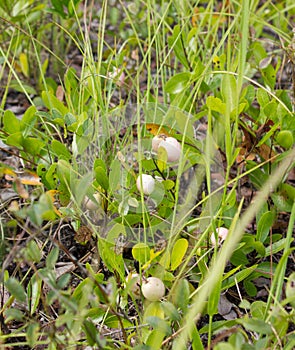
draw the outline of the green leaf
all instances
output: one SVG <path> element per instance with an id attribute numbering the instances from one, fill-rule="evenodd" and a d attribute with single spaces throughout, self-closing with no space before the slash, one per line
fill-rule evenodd
<path id="1" fill-rule="evenodd" d="M 74 172 L 72 168 L 72 167 L 68 161 L 61 159 L 59 159 L 57 165 L 56 169 L 58 177 L 58 178 L 60 182 L 65 184 L 67 188 L 69 185 L 70 187 L 71 180 L 73 181 L 75 177 L 74 176 Z"/>
<path id="2" fill-rule="evenodd" d="M 188 307 L 189 301 L 189 297 L 190 293 L 189 284 L 187 280 L 188 279 L 182 278 L 177 283 L 173 293 L 172 296 L 173 303 L 178 307 L 184 312 L 186 312 Z"/>
<path id="3" fill-rule="evenodd" d="M 75 129 L 77 125 L 77 120 L 76 116 L 71 113 L 67 113 L 66 115 L 65 113 L 64 119 L 65 123 L 69 129 L 69 130 L 74 131 L 75 131 Z"/>
<path id="4" fill-rule="evenodd" d="M 168 156 L 167 152 L 165 148 L 161 146 L 161 147 L 158 148 L 157 153 L 157 165 L 158 169 L 162 172 L 167 168 L 167 164 Z"/>
<path id="5" fill-rule="evenodd" d="M 283 194 L 277 193 L 273 193 L 271 196 L 271 198 L 277 208 L 278 211 L 284 212 L 291 212 L 293 203 L 292 201 L 287 201 L 289 200 L 282 195 Z"/>
<path id="6" fill-rule="evenodd" d="M 291 200 L 294 201 L 295 201 L 295 187 L 288 184 L 282 184 L 280 189 L 282 190 L 280 191 L 282 195 L 286 197 L 286 198 Z"/>
<path id="7" fill-rule="evenodd" d="M 195 324 L 194 326 L 191 334 L 192 348 L 194 350 L 204 350 L 204 347 L 198 330 Z"/>
<path id="8" fill-rule="evenodd" d="M 109 180 L 107 175 L 106 172 L 105 168 L 101 166 L 98 166 L 94 168 L 95 176 L 96 180 L 101 187 L 106 191 L 109 189 Z"/>
<path id="9" fill-rule="evenodd" d="M 147 339 L 146 344 L 151 349 L 156 350 L 161 349 L 161 346 L 163 341 L 165 337 L 165 333 L 160 330 L 156 329 L 153 329 L 150 333 Z"/>
<path id="10" fill-rule="evenodd" d="M 117 254 L 114 250 L 114 244 L 101 238 L 99 239 L 98 240 L 98 250 L 101 257 L 104 263 L 111 272 L 115 271 L 119 273 L 121 280 L 125 279 L 124 261 L 122 255 L 123 254 Z"/>
<path id="11" fill-rule="evenodd" d="M 38 340 L 39 334 L 39 324 L 34 322 L 29 324 L 26 330 L 26 337 L 28 344 L 31 348 L 35 347 Z"/>
<path id="12" fill-rule="evenodd" d="M 57 285 L 59 289 L 64 289 L 68 285 L 71 278 L 71 274 L 70 273 L 66 273 L 64 274 L 58 278 L 58 282 Z"/>
<path id="13" fill-rule="evenodd" d="M 167 249 L 166 251 L 164 251 L 159 262 L 159 264 L 163 266 L 166 269 L 168 269 L 170 265 L 171 257 L 170 253 Z"/>
<path id="14" fill-rule="evenodd" d="M 64 11 L 64 2 L 59 0 L 51 0 L 51 3 L 53 7 L 54 11 L 55 12 L 61 16 L 62 18 L 66 18 L 67 14 Z"/>
<path id="15" fill-rule="evenodd" d="M 9 136 L 8 136 L 5 142 L 8 145 L 13 146 L 19 148 L 23 148 L 23 144 L 24 140 L 23 134 L 21 132 L 17 132 L 13 134 Z"/>
<path id="16" fill-rule="evenodd" d="M 56 247 L 54 247 L 49 253 L 47 256 L 46 261 L 46 266 L 49 270 L 53 270 L 57 261 L 59 254 L 59 249 Z"/>
<path id="17" fill-rule="evenodd" d="M 30 106 L 26 111 L 22 117 L 20 123 L 20 128 L 22 131 L 26 131 L 28 134 L 35 125 L 37 118 L 36 114 L 37 110 L 35 106 Z"/>
<path id="18" fill-rule="evenodd" d="M 122 179 L 121 163 L 120 162 L 117 158 L 115 158 L 111 165 L 111 167 L 109 175 L 109 184 L 110 190 L 114 192 L 120 188 L 120 186 Z"/>
<path id="19" fill-rule="evenodd" d="M 220 98 L 215 97 L 211 96 L 209 96 L 206 101 L 206 103 L 207 107 L 213 111 L 220 112 L 218 113 L 225 114 L 226 112 L 226 107 L 225 103 L 222 102 Z"/>
<path id="20" fill-rule="evenodd" d="M 162 181 L 163 186 L 164 185 L 165 190 L 170 190 L 174 188 L 175 184 L 176 183 L 172 180 L 169 179 Z"/>
<path id="21" fill-rule="evenodd" d="M 28 56 L 24 53 L 20 53 L 19 58 L 21 70 L 23 74 L 27 77 L 29 77 L 29 71 Z"/>
<path id="22" fill-rule="evenodd" d="M 92 172 L 89 172 L 82 176 L 81 178 L 77 179 L 73 179 L 71 182 L 71 190 L 75 198 L 77 206 L 81 206 L 83 201 L 93 182 L 93 176 Z"/>
<path id="23" fill-rule="evenodd" d="M 22 143 L 25 152 L 29 153 L 29 154 L 34 156 L 39 155 L 42 148 L 44 147 L 45 143 L 45 142 L 39 139 L 31 137 L 28 137 L 23 140 L 23 145 Z"/>
<path id="24" fill-rule="evenodd" d="M 264 257 L 266 257 L 277 253 L 285 248 L 287 240 L 288 239 L 284 238 L 280 240 L 271 244 L 271 245 L 265 248 L 265 253 Z"/>
<path id="25" fill-rule="evenodd" d="M 255 297 L 257 294 L 257 289 L 255 285 L 251 280 L 247 279 L 246 279 L 243 281 L 243 285 L 247 294 L 252 297 Z"/>
<path id="26" fill-rule="evenodd" d="M 38 263 L 41 259 L 42 257 L 42 253 L 36 242 L 33 240 L 31 240 L 27 245 L 25 251 L 25 256 L 27 260 Z"/>
<path id="27" fill-rule="evenodd" d="M 247 101 L 249 106 L 250 105 L 253 103 L 255 96 L 256 92 L 254 87 L 252 86 L 254 85 L 248 85 L 243 89 L 242 94 L 244 94 L 243 98 L 244 97 Z"/>
<path id="28" fill-rule="evenodd" d="M 161 307 L 161 302 L 157 301 L 155 301 L 150 303 L 149 303 L 144 312 L 143 322 L 145 323 L 149 317 L 157 317 L 161 319 L 164 319 L 164 313 Z"/>
<path id="29" fill-rule="evenodd" d="M 36 90 L 31 86 L 22 82 L 20 82 L 16 80 L 12 80 L 10 84 L 10 88 L 22 93 L 24 93 L 24 91 L 29 95 L 36 95 L 38 94 Z"/>
<path id="30" fill-rule="evenodd" d="M 156 329 L 166 335 L 170 335 L 172 333 L 168 322 L 171 321 L 161 319 L 161 318 L 154 316 L 150 316 L 146 318 L 146 322 L 154 329 Z M 160 305 L 161 307 L 161 304 Z"/>
<path id="31" fill-rule="evenodd" d="M 266 239 L 273 224 L 276 216 L 274 212 L 272 211 L 266 211 L 261 217 L 257 225 L 257 229 L 256 238 L 257 240 L 263 243 Z"/>
<path id="32" fill-rule="evenodd" d="M 261 88 L 258 88 L 256 95 L 257 100 L 262 109 L 263 108 L 268 104 L 270 100 L 269 101 L 269 96 L 266 90 Z"/>
<path id="33" fill-rule="evenodd" d="M 57 185 L 58 180 L 56 172 L 57 164 L 55 163 L 53 163 L 49 168 L 46 173 L 45 175 L 45 179 L 47 183 L 45 185 L 47 186 L 48 184 L 48 189 L 55 189 Z"/>
<path id="34" fill-rule="evenodd" d="M 170 302 L 166 301 L 165 301 L 161 303 L 161 306 L 165 314 L 168 318 L 169 320 L 174 321 L 180 321 L 181 318 L 180 314 L 174 304 Z"/>
<path id="35" fill-rule="evenodd" d="M 24 314 L 20 310 L 13 308 L 9 308 L 4 311 L 5 321 L 7 323 L 9 323 L 11 321 L 23 321 L 24 319 Z"/>
<path id="36" fill-rule="evenodd" d="M 105 172 L 107 171 L 107 168 L 104 160 L 99 158 L 97 158 L 97 160 L 96 158 L 94 162 L 93 169 L 94 169 L 98 167 L 102 167 Z"/>
<path id="37" fill-rule="evenodd" d="M 88 344 L 91 346 L 92 346 L 96 345 L 103 349 L 106 345 L 106 340 L 100 336 L 100 334 L 97 329 L 94 323 L 89 319 L 88 320 L 84 320 L 83 324 L 83 328 L 85 332 Z"/>
<path id="38" fill-rule="evenodd" d="M 217 331 L 221 329 L 224 329 L 224 327 L 229 328 L 230 328 L 236 325 L 236 320 L 232 320 L 226 321 L 227 320 L 224 320 L 220 321 L 216 321 L 212 323 L 212 325 L 207 324 L 200 329 L 198 333 L 203 334 L 208 333 L 209 329 L 211 329 L 214 333 Z"/>
<path id="39" fill-rule="evenodd" d="M 67 112 L 68 114 L 68 110 L 67 108 L 58 98 L 54 96 L 52 92 L 48 91 L 43 91 L 42 94 L 42 99 L 46 107 L 50 110 L 54 109 L 54 108 L 59 111 L 59 112 L 63 117 Z"/>
<path id="40" fill-rule="evenodd" d="M 188 247 L 188 242 L 186 239 L 182 238 L 176 241 L 173 247 L 171 255 L 171 270 L 173 271 L 182 263 L 183 257 L 184 257 Z"/>
<path id="41" fill-rule="evenodd" d="M 17 279 L 13 277 L 10 277 L 5 283 L 5 285 L 7 289 L 13 297 L 14 296 L 18 301 L 22 302 L 26 302 L 26 297 L 27 299 L 26 293 L 23 287 Z"/>
<path id="42" fill-rule="evenodd" d="M 209 295 L 208 302 L 208 312 L 209 316 L 212 316 L 218 313 L 218 305 L 220 297 L 221 292 L 222 276 L 222 274 L 214 287 L 211 294 Z"/>
<path id="43" fill-rule="evenodd" d="M 92 266 L 87 265 L 91 270 L 90 274 L 94 276 L 85 278 L 84 280 L 80 282 L 73 292 L 72 296 L 74 300 L 78 305 L 79 303 L 79 307 L 86 307 L 89 301 L 87 297 L 85 299 L 85 291 L 90 294 L 94 289 L 94 281 L 91 279 L 94 278 L 95 274 L 91 267 Z M 98 300 L 99 303 L 102 300 Z M 102 281 L 98 282 L 101 283 Z"/>
<path id="44" fill-rule="evenodd" d="M 242 248 L 235 251 L 234 251 L 230 259 L 231 263 L 236 266 L 245 265 L 247 265 L 249 262 L 245 253 Z"/>
<path id="45" fill-rule="evenodd" d="M 194 142 L 195 136 L 195 130 L 193 125 L 191 121 L 188 117 L 187 114 L 182 111 L 178 110 L 174 112 L 174 117 L 177 124 L 177 129 L 179 133 L 185 135 L 185 140 L 189 141 L 190 142 Z M 181 140 L 180 138 L 180 142 L 181 144 Z"/>
<path id="46" fill-rule="evenodd" d="M 4 127 L 4 131 L 8 133 L 9 134 L 14 134 L 20 131 L 21 131 L 21 123 L 20 121 L 15 115 L 12 111 L 8 110 L 7 109 L 4 113 L 3 118 Z"/>
<path id="47" fill-rule="evenodd" d="M 215 56 L 213 59 L 213 67 L 214 71 L 221 71 L 225 69 L 226 57 L 225 53 L 220 56 Z"/>
<path id="48" fill-rule="evenodd" d="M 173 29 L 173 31 L 172 36 L 168 38 L 168 41 L 169 47 L 173 49 L 176 56 L 182 64 L 186 69 L 189 69 L 189 64 L 187 60 L 187 57 L 183 43 L 181 29 L 180 25 L 175 25 Z"/>
<path id="49" fill-rule="evenodd" d="M 237 108 L 239 99 L 237 93 L 238 95 L 237 88 L 237 83 L 236 79 L 233 75 L 229 74 L 225 74 L 222 79 L 222 83 L 221 90 L 223 98 L 224 101 L 228 108 L 230 112 Z"/>
<path id="50" fill-rule="evenodd" d="M 42 280 L 43 279 L 39 278 L 37 274 L 34 274 L 31 279 L 28 285 L 27 291 L 29 303 L 29 310 L 31 315 L 33 315 L 37 309 L 39 302 L 41 294 Z"/>
<path id="51" fill-rule="evenodd" d="M 230 344 L 222 342 L 218 343 L 214 348 L 214 350 L 236 350 L 236 348 L 235 348 Z"/>
<path id="52" fill-rule="evenodd" d="M 270 325 L 262 320 L 257 318 L 252 318 L 246 317 L 242 319 L 241 318 L 236 320 L 236 322 L 242 325 L 248 330 L 261 334 L 271 335 L 273 332 L 273 331 Z"/>
<path id="53" fill-rule="evenodd" d="M 118 329 L 120 326 L 117 315 L 108 314 L 105 318 L 104 320 L 104 324 L 108 327 L 110 328 L 114 328 Z M 133 325 L 131 322 L 126 319 L 123 318 L 122 321 L 124 327 L 132 327 Z"/>
<path id="54" fill-rule="evenodd" d="M 168 81 L 165 85 L 165 91 L 170 94 L 178 94 L 185 90 L 189 87 L 189 83 L 191 79 L 191 73 L 186 72 L 182 72 L 175 75 L 171 78 Z"/>
<path id="55" fill-rule="evenodd" d="M 257 252 L 259 255 L 263 257 L 264 255 L 265 257 L 265 247 L 262 242 L 256 241 L 253 242 L 253 247 Z"/>
<path id="56" fill-rule="evenodd" d="M 42 193 L 42 194 L 39 199 L 38 203 L 33 206 L 32 215 L 37 219 L 37 223 L 40 219 L 51 221 L 49 220 L 54 220 L 56 216 L 53 203 L 52 198 L 49 193 L 45 192 L 47 193 Z"/>
<path id="57" fill-rule="evenodd" d="M 65 87 L 67 92 L 75 91 L 75 88 L 76 90 L 78 84 L 77 79 L 76 72 L 74 68 L 69 68 L 66 73 L 64 77 L 64 81 Z M 58 0 L 57 0 L 58 2 L 60 1 Z"/>
<path id="58" fill-rule="evenodd" d="M 141 242 L 136 244 L 135 244 L 132 249 L 132 255 L 134 259 L 138 261 L 142 264 L 145 264 L 150 258 L 150 248 L 145 243 Z"/>
<path id="59" fill-rule="evenodd" d="M 246 278 L 256 269 L 258 265 L 257 264 L 247 268 L 246 268 L 241 271 L 240 271 L 233 275 L 223 281 L 222 286 L 222 290 L 227 289 L 233 286 L 242 281 Z"/>
<path id="60" fill-rule="evenodd" d="M 249 176 L 251 181 L 254 185 L 256 188 L 260 189 L 263 185 L 268 179 L 269 175 L 263 172 L 262 169 L 256 169 L 250 173 Z M 248 171 L 250 169 L 257 165 L 255 162 L 248 161 L 246 167 Z"/>
<path id="61" fill-rule="evenodd" d="M 266 68 L 262 69 L 261 70 L 261 74 L 266 85 L 272 90 L 274 89 L 276 81 L 276 71 L 272 65 L 273 64 L 269 64 Z"/>
<path id="62" fill-rule="evenodd" d="M 255 301 L 251 304 L 250 309 L 250 310 L 252 317 L 263 320 L 265 317 L 265 312 L 267 307 L 265 302 L 261 301 Z"/>
<path id="63" fill-rule="evenodd" d="M 51 147 L 53 151 L 59 158 L 64 158 L 62 159 L 68 160 L 71 158 L 71 154 L 68 149 L 64 144 L 57 140 L 53 140 L 51 144 Z"/>

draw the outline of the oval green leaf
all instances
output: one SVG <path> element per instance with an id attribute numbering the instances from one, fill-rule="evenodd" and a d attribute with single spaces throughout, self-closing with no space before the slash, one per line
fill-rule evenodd
<path id="1" fill-rule="evenodd" d="M 191 74 L 187 72 L 183 72 L 183 73 L 176 74 L 176 75 L 169 79 L 165 86 L 165 91 L 170 94 L 178 94 L 188 88 L 191 77 Z"/>
<path id="2" fill-rule="evenodd" d="M 174 245 L 171 255 L 171 267 L 170 267 L 172 271 L 176 269 L 182 262 L 184 256 L 187 250 L 188 246 L 188 242 L 186 239 L 182 238 L 180 239 L 178 239 Z"/>
<path id="3" fill-rule="evenodd" d="M 150 258 L 150 248 L 144 243 L 138 243 L 134 245 L 132 249 L 132 254 L 133 258 L 143 264 L 145 264 Z"/>
<path id="4" fill-rule="evenodd" d="M 23 287 L 18 280 L 12 277 L 11 277 L 5 282 L 5 286 L 12 296 L 14 296 L 18 301 L 22 302 L 26 302 L 26 295 L 25 291 Z"/>
<path id="5" fill-rule="evenodd" d="M 257 241 L 259 241 L 263 243 L 266 239 L 273 224 L 275 219 L 275 213 L 271 211 L 266 211 L 261 217 L 258 223 L 257 228 L 257 232 L 256 237 Z"/>

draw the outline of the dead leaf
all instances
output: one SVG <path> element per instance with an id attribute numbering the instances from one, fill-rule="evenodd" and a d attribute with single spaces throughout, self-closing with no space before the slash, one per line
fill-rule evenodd
<path id="1" fill-rule="evenodd" d="M 84 244 L 85 244 L 91 239 L 92 235 L 92 230 L 87 226 L 81 226 L 76 232 L 74 238 L 75 239 L 77 243 Z"/>
<path id="2" fill-rule="evenodd" d="M 23 171 L 25 172 L 17 173 L 18 177 L 22 184 L 34 186 L 38 186 L 42 185 L 41 179 L 36 173 L 29 171 Z"/>
<path id="3" fill-rule="evenodd" d="M 24 199 L 28 199 L 29 198 L 29 194 L 28 191 L 27 191 L 19 178 L 16 178 L 15 181 L 15 186 L 16 190 L 20 197 Z"/>
<path id="4" fill-rule="evenodd" d="M 158 135 L 163 134 L 167 136 L 171 136 L 171 129 L 170 132 L 164 127 L 158 124 L 148 123 L 149 124 L 145 124 L 146 128 L 146 130 L 150 133 L 155 136 Z"/>
<path id="5" fill-rule="evenodd" d="M 258 146 L 258 152 L 261 157 L 265 160 L 270 160 L 272 162 L 274 161 L 276 157 L 276 153 L 267 145 L 266 144 L 262 144 L 259 148 Z"/>
<path id="6" fill-rule="evenodd" d="M 64 91 L 62 86 L 60 85 L 59 85 L 56 90 L 56 96 L 58 100 L 62 102 L 64 98 Z"/>

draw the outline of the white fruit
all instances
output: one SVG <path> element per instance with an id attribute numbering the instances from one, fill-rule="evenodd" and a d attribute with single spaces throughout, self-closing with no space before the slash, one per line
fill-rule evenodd
<path id="1" fill-rule="evenodd" d="M 167 161 L 172 162 L 178 161 L 180 157 L 181 153 L 181 144 L 175 138 L 171 137 L 167 137 L 160 142 L 158 146 L 158 150 L 162 147 L 166 150 L 167 154 Z"/>
<path id="2" fill-rule="evenodd" d="M 133 297 L 136 299 L 140 298 L 141 294 L 140 283 L 140 275 L 136 273 L 130 272 L 127 277 L 126 280 L 130 289 L 129 289 Z"/>
<path id="3" fill-rule="evenodd" d="M 154 178 L 150 175 L 146 174 L 139 175 L 136 181 L 137 189 L 147 195 L 150 195 L 154 190 L 155 186 L 155 182 Z"/>
<path id="4" fill-rule="evenodd" d="M 98 209 L 100 204 L 101 204 L 101 194 L 98 192 L 97 192 L 93 194 L 95 201 L 94 201 L 88 197 L 86 197 L 85 202 L 85 206 L 87 210 L 93 211 Z"/>
<path id="5" fill-rule="evenodd" d="M 166 139 L 167 137 L 166 135 L 162 134 L 159 135 L 157 135 L 153 137 L 152 142 L 152 150 L 155 152 L 157 152 L 159 147 L 160 142 Z"/>
<path id="6" fill-rule="evenodd" d="M 149 277 L 145 282 L 144 280 L 141 289 L 143 295 L 147 300 L 152 301 L 157 301 L 161 299 L 165 294 L 165 287 L 163 283 L 159 278 L 155 277 Z"/>
<path id="7" fill-rule="evenodd" d="M 218 239 L 218 245 L 222 243 L 226 238 L 228 234 L 229 230 L 227 228 L 223 227 L 218 227 L 220 228 L 216 228 L 216 231 Z M 210 239 L 213 246 L 217 245 L 216 244 L 216 240 L 214 231 L 211 235 Z"/>

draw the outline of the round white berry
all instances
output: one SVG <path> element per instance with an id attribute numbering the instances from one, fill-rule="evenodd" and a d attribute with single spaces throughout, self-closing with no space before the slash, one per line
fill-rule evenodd
<path id="1" fill-rule="evenodd" d="M 180 157 L 181 153 L 181 144 L 173 137 L 167 137 L 160 142 L 158 146 L 158 151 L 160 147 L 162 147 L 166 150 L 167 154 L 167 161 L 172 162 L 178 161 Z"/>
<path id="2" fill-rule="evenodd" d="M 154 178 L 150 175 L 146 174 L 139 175 L 136 181 L 137 189 L 147 195 L 150 195 L 154 190 L 155 186 L 155 182 Z"/>
<path id="3" fill-rule="evenodd" d="M 166 135 L 162 134 L 159 135 L 157 135 L 153 137 L 152 142 L 152 150 L 155 152 L 157 152 L 159 147 L 160 142 L 166 139 L 167 138 Z"/>
<path id="4" fill-rule="evenodd" d="M 93 211 L 98 209 L 100 205 L 102 200 L 101 195 L 99 192 L 97 192 L 93 194 L 94 201 L 88 197 L 85 198 L 85 206 L 87 210 Z"/>
<path id="5" fill-rule="evenodd" d="M 155 277 L 150 277 L 145 281 L 143 281 L 141 289 L 143 295 L 147 300 L 152 301 L 157 301 L 161 299 L 165 294 L 165 288 L 164 284 L 159 278 Z"/>
<path id="6" fill-rule="evenodd" d="M 226 238 L 228 234 L 229 230 L 227 228 L 223 227 L 218 227 L 220 228 L 216 228 L 216 231 L 218 239 L 218 245 L 222 243 Z M 211 242 L 214 247 L 216 244 L 216 242 L 215 233 L 213 232 L 210 237 Z"/>

